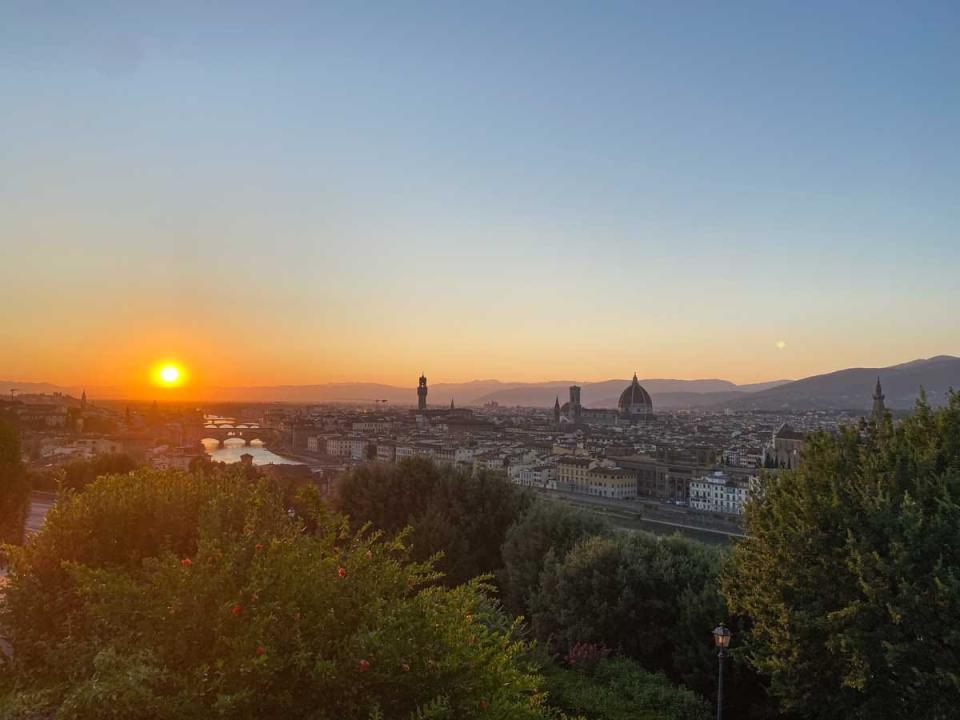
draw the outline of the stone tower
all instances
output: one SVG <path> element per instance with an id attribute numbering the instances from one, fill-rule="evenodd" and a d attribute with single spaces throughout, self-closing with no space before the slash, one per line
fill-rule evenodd
<path id="1" fill-rule="evenodd" d="M 579 386 L 574 385 L 569 388 L 570 399 L 569 402 L 569 407 L 570 419 L 575 423 L 579 423 L 582 413 L 582 409 L 580 397 L 581 389 Z"/>
<path id="2" fill-rule="evenodd" d="M 559 402 L 559 398 L 557 395 L 553 412 L 554 419 L 554 423 L 558 428 L 560 424 L 561 406 Z"/>
<path id="3" fill-rule="evenodd" d="M 872 419 L 879 423 L 884 418 L 886 411 L 884 400 L 885 397 L 882 391 L 880 379 L 878 376 L 873 397 Z"/>
<path id="4" fill-rule="evenodd" d="M 428 391 L 427 384 L 427 379 L 423 373 L 422 373 L 419 379 L 419 383 L 417 391 L 418 399 L 418 410 L 425 410 L 427 406 L 427 402 L 426 400 Z"/>

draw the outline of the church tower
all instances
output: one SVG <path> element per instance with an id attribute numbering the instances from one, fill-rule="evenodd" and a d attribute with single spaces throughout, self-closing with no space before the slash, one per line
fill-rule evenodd
<path id="1" fill-rule="evenodd" d="M 419 379 L 419 383 L 417 391 L 418 397 L 418 410 L 425 410 L 427 406 L 426 400 L 428 391 L 427 384 L 427 379 L 423 373 L 422 373 Z"/>
<path id="2" fill-rule="evenodd" d="M 87 403 L 87 398 L 85 388 L 82 392 L 80 403 L 80 408 L 81 412 L 85 411 Z"/>
<path id="3" fill-rule="evenodd" d="M 561 406 L 559 402 L 559 398 L 557 395 L 554 407 L 553 411 L 554 423 L 558 428 L 560 424 Z"/>
<path id="4" fill-rule="evenodd" d="M 873 398 L 872 419 L 879 423 L 884 418 L 886 411 L 884 400 L 885 397 L 882 391 L 879 375 L 878 377 Z"/>
<path id="5" fill-rule="evenodd" d="M 579 386 L 574 385 L 569 388 L 570 397 L 569 402 L 569 411 L 570 419 L 576 424 L 580 423 L 582 413 L 582 409 L 580 397 L 581 389 Z"/>

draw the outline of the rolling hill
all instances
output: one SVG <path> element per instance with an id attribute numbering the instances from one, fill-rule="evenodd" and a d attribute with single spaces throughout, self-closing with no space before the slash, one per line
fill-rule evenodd
<path id="1" fill-rule="evenodd" d="M 924 389 L 931 404 L 942 404 L 950 387 L 960 390 L 960 358 L 943 355 L 887 367 L 871 368 L 851 368 L 806 378 L 754 393 L 722 401 L 718 404 L 734 409 L 777 410 L 805 410 L 822 409 L 863 411 L 872 407 L 872 396 L 877 378 L 881 381 L 887 407 L 891 409 L 910 409 Z"/>

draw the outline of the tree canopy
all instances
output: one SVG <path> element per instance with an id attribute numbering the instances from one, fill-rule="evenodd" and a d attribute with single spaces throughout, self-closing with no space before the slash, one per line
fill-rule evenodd
<path id="1" fill-rule="evenodd" d="M 0 544 L 7 543 L 18 544 L 22 541 L 26 517 L 29 510 L 30 494 L 30 484 L 21 459 L 21 446 L 19 432 L 16 426 L 7 419 L 0 417 Z"/>
<path id="2" fill-rule="evenodd" d="M 114 454 L 100 454 L 88 459 L 81 459 L 73 460 L 57 470 L 33 474 L 33 487 L 50 490 L 56 490 L 59 486 L 70 489 L 79 490 L 92 483 L 102 475 L 127 473 L 137 468 L 138 464 L 128 455 L 121 453 Z"/>
<path id="3" fill-rule="evenodd" d="M 534 597 L 539 590 L 541 574 L 548 561 L 562 561 L 570 550 L 586 537 L 610 535 L 611 530 L 607 522 L 596 515 L 547 500 L 538 500 L 507 530 L 502 549 L 504 567 L 499 576 L 503 601 L 506 607 L 517 614 L 529 615 Z"/>
<path id="4" fill-rule="evenodd" d="M 705 693 L 712 690 L 716 664 L 711 649 L 709 631 L 726 613 L 716 585 L 721 558 L 715 549 L 679 538 L 659 538 L 641 533 L 611 537 L 590 537 L 560 560 L 554 558 L 546 564 L 539 591 L 533 601 L 532 624 L 537 637 L 552 644 L 562 653 L 579 642 L 600 643 L 640 662 L 646 669 L 661 671 Z"/>
<path id="5" fill-rule="evenodd" d="M 473 473 L 446 466 L 439 466 L 424 458 L 407 458 L 395 464 L 368 463 L 353 470 L 340 480 L 337 490 L 336 507 L 358 525 L 367 522 L 388 533 L 395 533 L 408 526 L 412 528 L 410 539 L 415 559 L 423 560 L 443 552 L 436 565 L 450 584 L 458 584 L 480 575 L 494 573 L 504 565 L 501 550 L 508 528 L 518 520 L 532 501 L 532 497 L 500 474 L 485 472 Z"/>
<path id="6" fill-rule="evenodd" d="M 933 411 L 922 398 L 913 414 L 895 425 L 889 418 L 842 430 L 837 434 L 816 433 L 808 439 L 801 468 L 768 477 L 764 493 L 747 506 L 746 527 L 751 539 L 735 548 L 724 582 L 724 592 L 734 611 L 750 616 L 749 650 L 755 667 L 771 677 L 771 688 L 786 709 L 806 717 L 828 720 L 901 718 L 932 719 L 955 717 L 960 694 L 960 395 L 951 394 L 947 406 Z"/>
<path id="7" fill-rule="evenodd" d="M 80 492 L 63 494 L 35 539 L 13 553 L 9 584 L 0 606 L 0 633 L 10 639 L 15 653 L 0 675 L 9 692 L 0 703 L 0 717 L 36 717 L 154 719 L 226 717 L 231 718 L 539 718 L 546 713 L 537 675 L 512 624 L 498 612 L 481 583 L 473 582 L 450 589 L 439 584 L 430 563 L 410 562 L 406 538 L 350 529 L 344 519 L 315 504 L 309 532 L 302 518 L 291 518 L 274 489 L 228 470 L 207 478 L 178 472 L 140 470 L 128 475 L 104 476 Z"/>

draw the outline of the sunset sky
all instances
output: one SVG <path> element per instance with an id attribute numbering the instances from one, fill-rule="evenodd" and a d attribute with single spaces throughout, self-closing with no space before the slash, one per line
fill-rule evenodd
<path id="1" fill-rule="evenodd" d="M 854 365 L 885 365 L 960 349 L 960 3 L 663 2 L 291 3 L 43 3 L 28 1 L 0 5 L 0 380 L 140 387 L 160 361 L 180 363 L 196 387 L 370 381 L 411 385 L 422 369 L 433 381 L 600 379 L 616 377 L 720 377 L 739 382 L 799 377 Z"/>

